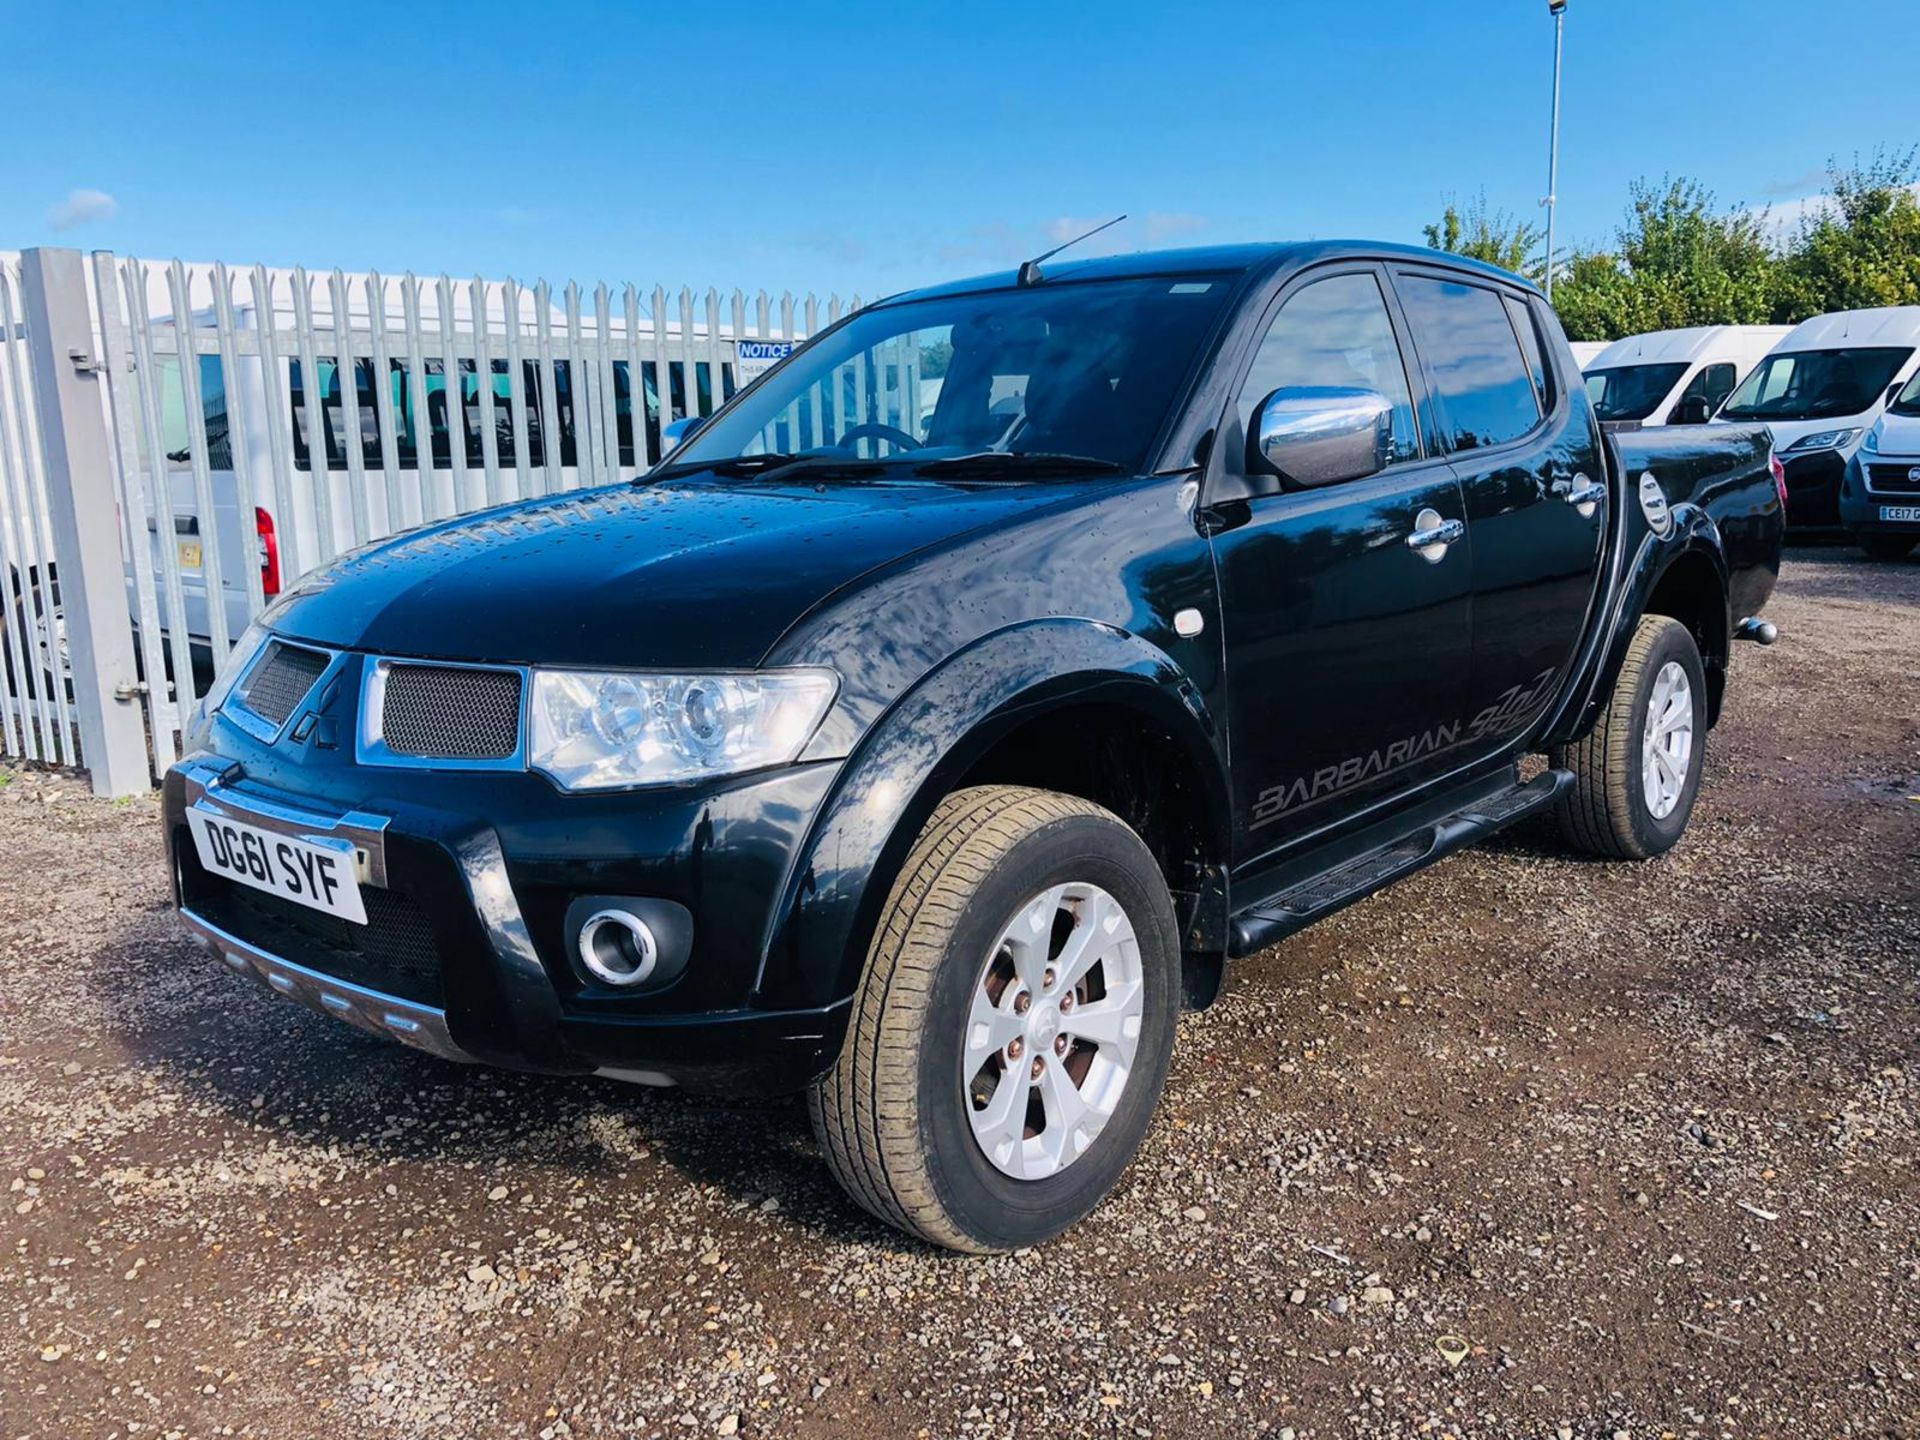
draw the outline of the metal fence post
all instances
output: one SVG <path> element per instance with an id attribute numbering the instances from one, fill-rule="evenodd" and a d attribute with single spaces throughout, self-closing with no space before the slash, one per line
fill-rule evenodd
<path id="1" fill-rule="evenodd" d="M 85 263 L 78 250 L 39 248 L 21 252 L 22 289 L 39 426 L 42 435 L 60 600 L 65 614 L 81 752 L 96 794 L 113 796 L 147 792 L 152 782 L 141 711 L 117 524 L 103 364 L 90 313 Z"/>

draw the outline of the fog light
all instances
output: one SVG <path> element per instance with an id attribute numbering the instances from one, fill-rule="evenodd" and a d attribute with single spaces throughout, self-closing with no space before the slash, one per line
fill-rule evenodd
<path id="1" fill-rule="evenodd" d="M 659 960 L 659 947 L 652 929 L 636 915 L 623 910 L 608 909 L 595 912 L 579 928 L 578 951 L 582 963 L 591 975 L 610 986 L 627 987 L 644 983 L 653 973 Z"/>

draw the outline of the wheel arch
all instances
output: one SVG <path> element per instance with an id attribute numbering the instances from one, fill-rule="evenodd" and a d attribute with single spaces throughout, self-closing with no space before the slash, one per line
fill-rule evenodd
<path id="1" fill-rule="evenodd" d="M 1140 830 L 1168 876 L 1189 956 L 1185 987 L 1190 1004 L 1210 1001 L 1220 978 L 1207 953 L 1224 954 L 1229 806 L 1219 731 L 1192 681 L 1163 651 L 1136 635 L 1094 621 L 1050 620 L 1004 630 L 977 642 L 928 674 L 869 728 L 843 768 L 790 875 L 763 957 L 756 997 L 767 1006 L 830 1005 L 853 993 L 885 901 L 915 839 L 944 796 L 963 786 L 992 783 L 1036 784 L 1102 803 Z M 1155 780 L 1142 786 L 1132 769 L 1105 788 L 1097 781 L 1099 756 L 1116 753 L 1125 765 L 1153 760 Z M 1048 784 L 1042 777 L 1050 765 L 1063 766 Z"/>
<path id="2" fill-rule="evenodd" d="M 1690 501 L 1673 507 L 1673 526 L 1664 537 L 1644 528 L 1626 563 L 1609 621 L 1611 629 L 1592 671 L 1573 724 L 1550 726 L 1553 743 L 1562 744 L 1585 735 L 1595 726 L 1616 684 L 1640 618 L 1647 614 L 1669 615 L 1688 627 L 1700 649 L 1707 677 L 1709 726 L 1717 721 L 1730 657 L 1732 631 L 1729 574 L 1722 537 L 1710 514 Z"/>
<path id="3" fill-rule="evenodd" d="M 1697 545 L 1681 550 L 1656 571 L 1637 616 L 1660 615 L 1676 619 L 1690 631 L 1700 652 L 1707 683 L 1707 719 L 1710 726 L 1717 721 L 1725 690 L 1731 647 L 1731 623 L 1728 605 L 1728 580 L 1722 556 L 1709 546 Z"/>

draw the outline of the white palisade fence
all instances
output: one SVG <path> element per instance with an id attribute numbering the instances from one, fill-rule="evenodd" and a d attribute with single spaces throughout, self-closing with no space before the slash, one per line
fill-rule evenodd
<path id="1" fill-rule="evenodd" d="M 18 256 L 0 254 L 0 583 L 4 614 L 0 614 L 0 754 L 57 764 L 76 764 L 78 753 L 66 675 L 65 639 L 54 589 L 54 546 L 34 391 L 34 373 L 28 350 L 21 263 Z"/>
<path id="2" fill-rule="evenodd" d="M 245 624 L 304 573 L 350 548 L 404 528 L 519 499 L 637 478 L 660 459 L 662 429 L 675 418 L 708 414 L 792 347 L 861 301 L 607 286 L 143 261 L 100 252 L 29 251 L 0 263 L 0 539 L 10 584 L 0 679 L 0 755 L 91 768 L 97 790 L 118 794 L 151 782 L 179 752 L 183 726 Z M 818 396 L 790 417 L 795 445 L 822 424 Z M 902 397 L 918 379 L 901 364 L 891 384 Z M 888 377 L 875 375 L 876 406 L 886 408 Z"/>

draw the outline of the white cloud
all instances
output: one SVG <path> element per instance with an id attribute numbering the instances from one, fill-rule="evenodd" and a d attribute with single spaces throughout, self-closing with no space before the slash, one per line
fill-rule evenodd
<path id="1" fill-rule="evenodd" d="M 1836 204 L 1829 193 L 1819 193 L 1786 199 L 1764 206 L 1751 208 L 1747 213 L 1761 223 L 1767 241 L 1777 249 L 1784 249 L 1805 224 L 1816 223 L 1822 216 L 1834 213 Z M 1920 198 L 1920 181 L 1907 187 Z"/>
<path id="2" fill-rule="evenodd" d="M 1206 217 L 1179 212 L 1152 212 L 1136 217 L 1131 217 L 1101 233 L 1091 241 L 1083 253 L 1106 253 L 1131 245 L 1156 246 L 1207 228 L 1210 223 Z M 1063 244 L 1113 219 L 1111 215 L 1098 217 L 1060 216 L 1048 222 L 1045 229 L 1052 244 Z"/>
<path id="3" fill-rule="evenodd" d="M 119 207 L 117 200 L 111 195 L 103 191 L 89 188 L 77 188 L 70 191 L 64 202 L 51 208 L 47 222 L 54 231 L 64 231 L 88 223 L 111 219 L 117 214 Z"/>
<path id="4" fill-rule="evenodd" d="M 1156 212 L 1147 214 L 1144 220 L 1145 239 L 1150 243 L 1157 243 L 1187 235 L 1206 229 L 1211 223 L 1206 217 L 1194 214 Z"/>

